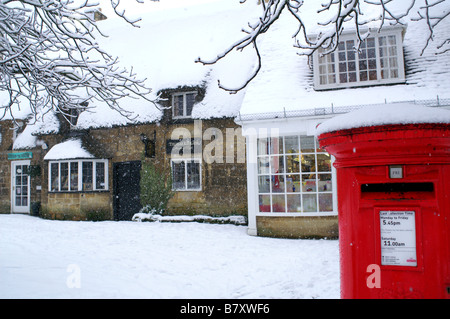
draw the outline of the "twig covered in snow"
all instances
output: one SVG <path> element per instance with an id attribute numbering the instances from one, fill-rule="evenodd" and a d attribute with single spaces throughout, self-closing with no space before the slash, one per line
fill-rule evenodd
<path id="1" fill-rule="evenodd" d="M 120 100 L 124 98 L 142 98 L 153 103 L 149 97 L 150 89 L 145 84 L 145 79 L 140 79 L 133 71 L 120 68 L 119 61 L 103 50 L 96 41 L 96 36 L 103 36 L 90 12 L 99 5 L 85 1 L 63 0 L 59 1 L 39 0 L 0 0 L 0 91 L 2 95 L 0 101 L 0 120 L 6 114 L 11 113 L 12 104 L 29 104 L 33 114 L 40 110 L 44 112 L 54 108 L 70 121 L 73 110 L 85 109 L 87 105 L 95 100 L 105 102 L 110 108 L 119 112 L 127 118 L 132 115 L 120 107 Z M 119 0 L 110 0 L 114 10 L 129 23 L 134 25 L 138 21 L 126 19 L 124 11 L 118 11 Z"/>

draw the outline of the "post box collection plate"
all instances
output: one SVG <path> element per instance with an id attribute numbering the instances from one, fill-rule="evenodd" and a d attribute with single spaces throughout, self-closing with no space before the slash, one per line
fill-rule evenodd
<path id="1" fill-rule="evenodd" d="M 380 211 L 379 215 L 380 219 L 381 261 L 381 265 L 404 266 L 408 266 L 417 267 L 416 238 L 415 211 Z"/>

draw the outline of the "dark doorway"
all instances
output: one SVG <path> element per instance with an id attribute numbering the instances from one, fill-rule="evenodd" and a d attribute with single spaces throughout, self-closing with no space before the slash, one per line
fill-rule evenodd
<path id="1" fill-rule="evenodd" d="M 131 220 L 132 216 L 141 209 L 140 198 L 140 179 L 141 161 L 132 161 L 128 162 L 122 162 L 113 164 L 114 188 L 114 220 Z"/>

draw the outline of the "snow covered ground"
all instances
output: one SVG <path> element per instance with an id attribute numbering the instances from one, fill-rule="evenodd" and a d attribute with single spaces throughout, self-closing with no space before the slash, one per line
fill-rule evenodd
<path id="1" fill-rule="evenodd" d="M 245 226 L 197 223 L 121 222 L 108 221 L 102 222 L 79 222 L 46 220 L 25 215 L 0 215 L 0 298 L 201 298 L 205 299 L 272 298 L 288 299 L 295 298 L 339 298 L 338 240 L 297 240 L 254 237 L 247 235 Z"/>

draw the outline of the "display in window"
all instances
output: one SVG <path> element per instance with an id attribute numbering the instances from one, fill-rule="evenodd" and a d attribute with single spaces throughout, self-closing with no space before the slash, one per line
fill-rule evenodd
<path id="1" fill-rule="evenodd" d="M 272 211 L 275 212 L 284 212 L 286 211 L 285 202 L 285 195 L 273 195 L 272 198 Z"/>
<path id="2" fill-rule="evenodd" d="M 287 212 L 302 212 L 301 202 L 301 198 L 299 194 L 294 195 L 288 194 L 287 197 Z"/>
<path id="3" fill-rule="evenodd" d="M 317 195 L 315 194 L 303 194 L 302 197 L 303 207 L 303 211 L 306 212 L 317 212 Z"/>
<path id="4" fill-rule="evenodd" d="M 284 175 L 273 175 L 272 178 L 272 185 L 271 185 L 273 194 L 274 193 L 278 193 L 283 192 L 284 194 L 285 188 L 285 180 Z"/>
<path id="5" fill-rule="evenodd" d="M 300 176 L 301 175 L 297 174 L 286 175 L 286 191 L 289 192 L 300 192 L 301 187 L 300 180 Z"/>
<path id="6" fill-rule="evenodd" d="M 320 149 L 314 136 L 286 136 L 281 138 L 259 139 L 258 143 L 257 169 L 258 177 L 259 211 L 269 213 L 300 213 L 333 212 L 331 158 L 324 150 Z"/>
<path id="7" fill-rule="evenodd" d="M 262 212 L 271 212 L 271 207 L 270 200 L 271 196 L 269 195 L 260 195 L 259 198 L 259 211 Z"/>

